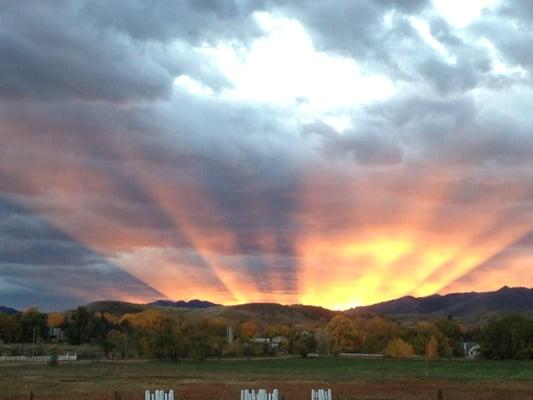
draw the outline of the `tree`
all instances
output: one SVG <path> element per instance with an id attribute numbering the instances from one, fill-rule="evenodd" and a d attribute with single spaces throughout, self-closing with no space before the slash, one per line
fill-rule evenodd
<path id="1" fill-rule="evenodd" d="M 400 338 L 397 338 L 390 340 L 385 350 L 385 356 L 393 358 L 406 358 L 414 356 L 414 351 L 412 346 Z"/>
<path id="2" fill-rule="evenodd" d="M 295 339 L 292 348 L 293 353 L 300 354 L 304 359 L 311 352 L 316 351 L 317 347 L 317 341 L 312 333 L 306 332 L 301 332 Z"/>
<path id="3" fill-rule="evenodd" d="M 64 326 L 66 335 L 70 344 L 77 345 L 92 342 L 103 344 L 108 333 L 113 328 L 113 324 L 106 319 L 103 315 L 98 316 L 93 312 L 88 311 L 86 307 L 78 307 L 65 322 Z"/>
<path id="4" fill-rule="evenodd" d="M 41 313 L 35 308 L 31 308 L 24 312 L 20 316 L 20 322 L 22 329 L 20 339 L 20 341 L 25 342 L 33 342 L 34 338 L 37 340 L 40 339 L 45 339 L 48 337 L 48 333 L 47 314 Z"/>
<path id="5" fill-rule="evenodd" d="M 161 330 L 154 335 L 149 350 L 153 355 L 155 357 L 161 359 L 166 359 L 177 360 L 180 354 L 180 349 L 178 341 L 178 336 L 173 321 L 169 320 L 166 320 Z"/>
<path id="6" fill-rule="evenodd" d="M 125 357 L 125 353 L 126 351 L 125 347 L 126 335 L 117 329 L 112 329 L 107 335 L 102 347 L 103 351 L 108 359 L 110 354 L 116 357 Z"/>
<path id="7" fill-rule="evenodd" d="M 62 326 L 64 324 L 65 320 L 65 315 L 66 314 L 57 312 L 58 313 L 48 313 L 48 320 L 47 320 L 49 328 L 58 328 Z"/>
<path id="8" fill-rule="evenodd" d="M 6 343 L 11 343 L 20 341 L 20 338 L 22 334 L 22 326 L 20 322 L 20 314 L 10 315 L 0 313 L 0 340 Z"/>
<path id="9" fill-rule="evenodd" d="M 426 358 L 431 360 L 432 359 L 436 359 L 439 357 L 438 346 L 438 342 L 436 338 L 432 335 L 426 346 Z"/>
<path id="10" fill-rule="evenodd" d="M 327 327 L 329 341 L 330 345 L 330 349 L 333 354 L 338 354 L 346 350 L 352 346 L 354 339 L 354 334 L 352 326 L 350 319 L 343 315 L 337 315 L 331 319 Z"/>
<path id="11" fill-rule="evenodd" d="M 485 357 L 493 359 L 533 359 L 533 320 L 522 316 L 517 315 L 515 316 L 508 316 L 503 318 L 490 320 L 486 327 L 482 332 L 481 352 Z"/>
<path id="12" fill-rule="evenodd" d="M 242 323 L 241 322 L 239 329 L 240 336 L 244 338 L 251 338 L 255 336 L 258 332 L 259 330 L 256 323 L 253 321 L 246 321 Z"/>
<path id="13" fill-rule="evenodd" d="M 379 353 L 383 351 L 384 345 L 382 341 L 377 337 L 372 335 L 368 335 L 364 340 L 362 348 L 363 352 L 367 354 L 375 354 Z"/>
<path id="14" fill-rule="evenodd" d="M 448 318 L 438 320 L 435 325 L 439 330 L 443 336 L 447 338 L 450 347 L 451 355 L 456 357 L 460 357 L 464 356 L 464 350 L 463 346 L 464 340 L 464 334 L 463 329 L 459 323 L 454 320 L 452 316 L 448 316 Z"/>
<path id="15" fill-rule="evenodd" d="M 206 359 L 211 353 L 211 344 L 208 336 L 205 330 L 200 327 L 197 327 L 196 326 L 189 339 L 190 343 L 190 357 L 196 362 L 200 362 Z"/>

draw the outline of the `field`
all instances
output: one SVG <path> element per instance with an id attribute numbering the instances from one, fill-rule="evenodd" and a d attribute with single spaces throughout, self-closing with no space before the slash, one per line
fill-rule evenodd
<path id="1" fill-rule="evenodd" d="M 421 360 L 379 360 L 331 359 L 284 359 L 208 361 L 198 364 L 189 361 L 173 362 L 146 361 L 112 362 L 81 362 L 65 363 L 55 367 L 39 364 L 0 364 L 0 399 L 28 399 L 32 390 L 36 399 L 113 399 L 115 390 L 119 392 L 122 400 L 142 399 L 142 390 L 152 387 L 172 387 L 177 391 L 178 399 L 191 400 L 238 400 L 240 388 L 279 388 L 286 400 L 308 400 L 310 388 L 332 387 L 334 400 L 379 399 L 436 399 L 437 390 L 443 388 L 445 399 L 524 399 L 533 400 L 533 362 L 523 361 L 494 362 L 490 361 L 431 361 L 427 378 L 425 374 L 425 363 Z"/>

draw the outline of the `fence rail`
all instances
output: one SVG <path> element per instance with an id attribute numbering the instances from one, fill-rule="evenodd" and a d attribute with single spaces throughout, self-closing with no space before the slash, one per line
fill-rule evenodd
<path id="1" fill-rule="evenodd" d="M 54 356 L 48 355 L 46 356 L 0 356 L 0 362 L 5 361 L 23 361 L 44 362 L 48 362 L 52 360 Z M 56 360 L 59 361 L 78 361 L 78 354 L 71 354 L 67 353 L 62 355 L 57 355 Z"/>

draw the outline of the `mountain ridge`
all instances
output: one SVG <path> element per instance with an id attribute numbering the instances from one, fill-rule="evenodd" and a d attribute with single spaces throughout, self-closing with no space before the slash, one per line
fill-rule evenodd
<path id="1" fill-rule="evenodd" d="M 454 293 L 443 295 L 438 294 L 422 297 L 405 296 L 400 298 L 366 306 L 357 307 L 346 311 L 347 313 L 370 312 L 391 315 L 408 314 L 468 316 L 490 312 L 521 312 L 533 310 L 533 288 L 519 287 L 512 288 L 505 286 L 495 291 Z"/>
<path id="2" fill-rule="evenodd" d="M 149 306 L 161 307 L 180 308 L 197 308 L 197 309 L 221 306 L 221 304 L 214 303 L 206 300 L 193 299 L 188 301 L 182 300 L 175 301 L 169 300 L 158 300 L 154 302 L 146 304 Z"/>
<path id="3" fill-rule="evenodd" d="M 236 305 L 222 305 L 205 300 L 196 299 L 185 301 L 159 300 L 149 303 L 142 304 L 111 300 L 102 300 L 89 303 L 85 306 L 91 311 L 111 314 L 117 316 L 121 316 L 127 313 L 138 313 L 154 308 L 158 308 L 202 315 L 224 315 L 229 313 L 243 315 L 257 315 L 272 318 L 278 315 L 281 319 L 289 320 L 291 315 L 301 319 L 317 319 L 322 318 L 328 320 L 338 314 L 354 315 L 367 312 L 376 314 L 391 315 L 413 315 L 428 316 L 451 315 L 461 317 L 465 317 L 497 312 L 520 312 L 533 311 L 533 288 L 505 286 L 495 291 L 452 293 L 443 295 L 437 294 L 421 297 L 415 297 L 410 295 L 370 305 L 358 307 L 342 311 L 334 311 L 323 307 L 298 304 L 286 305 L 275 303 L 248 303 Z M 13 308 L 0 306 L 0 312 L 10 314 L 19 312 Z"/>

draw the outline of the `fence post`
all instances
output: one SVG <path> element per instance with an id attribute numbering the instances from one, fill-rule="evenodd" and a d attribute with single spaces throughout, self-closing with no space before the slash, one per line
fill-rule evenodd
<path id="1" fill-rule="evenodd" d="M 439 389 L 437 395 L 438 400 L 443 400 L 443 389 Z"/>
<path id="2" fill-rule="evenodd" d="M 30 390 L 30 400 L 33 400 L 34 395 L 32 390 L 31 392 Z"/>

